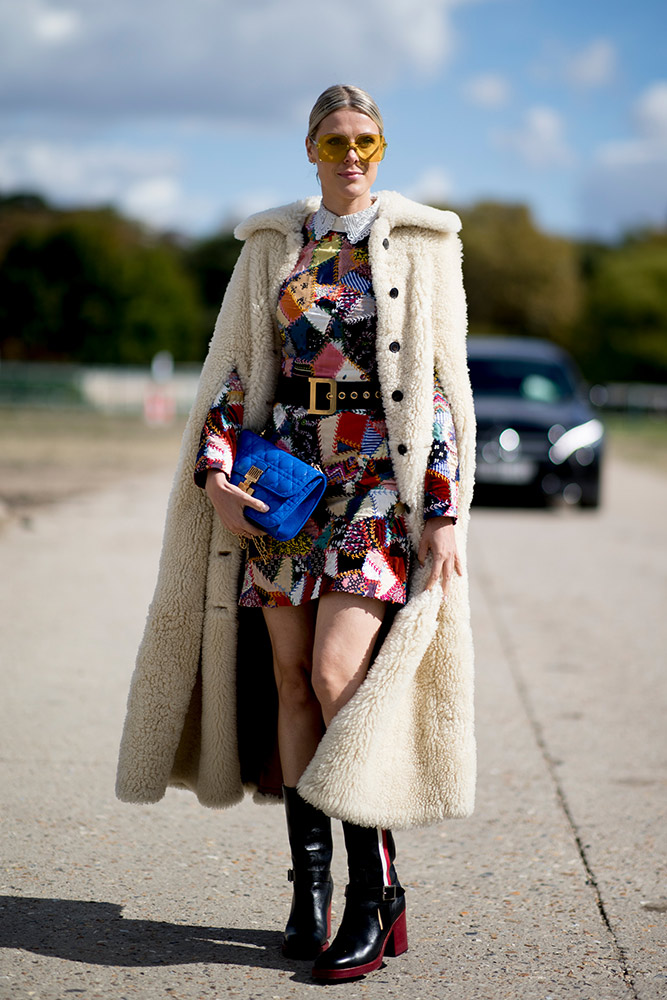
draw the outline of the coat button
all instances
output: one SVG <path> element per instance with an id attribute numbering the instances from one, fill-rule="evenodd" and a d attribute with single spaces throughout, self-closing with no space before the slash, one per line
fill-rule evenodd
<path id="1" fill-rule="evenodd" d="M 386 238 L 383 240 L 383 244 L 382 244 L 385 249 L 388 249 L 389 247 L 389 242 L 388 238 Z"/>
<path id="2" fill-rule="evenodd" d="M 403 399 L 403 395 L 402 391 L 398 390 L 396 390 L 392 392 L 392 398 L 395 402 L 399 402 Z"/>
<path id="3" fill-rule="evenodd" d="M 401 443 L 402 444 L 399 444 L 397 449 L 399 454 L 401 455 L 405 455 L 407 453 L 408 449 L 406 445 Z"/>
<path id="4" fill-rule="evenodd" d="M 389 350 L 394 353 L 398 352 L 400 349 L 400 343 L 397 341 L 393 341 L 389 346 Z"/>
<path id="5" fill-rule="evenodd" d="M 399 294 L 399 290 L 395 287 L 394 287 L 390 290 L 389 294 L 391 298 L 397 298 Z"/>

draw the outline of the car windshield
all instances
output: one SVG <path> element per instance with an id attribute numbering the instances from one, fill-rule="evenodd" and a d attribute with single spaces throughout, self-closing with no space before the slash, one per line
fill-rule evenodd
<path id="1" fill-rule="evenodd" d="M 473 393 L 479 395 L 518 396 L 532 401 L 549 403 L 573 397 L 574 385 L 566 369 L 555 363 L 519 358 L 479 358 L 470 357 L 469 366 Z"/>

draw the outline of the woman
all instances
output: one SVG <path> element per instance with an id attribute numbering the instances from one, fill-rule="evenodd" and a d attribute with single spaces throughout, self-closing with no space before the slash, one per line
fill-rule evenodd
<path id="1" fill-rule="evenodd" d="M 129 801 L 154 801 L 169 783 L 193 787 L 204 804 L 229 805 L 251 787 L 260 795 L 279 793 L 282 780 L 292 858 L 293 902 L 282 951 L 293 958 L 315 958 L 313 974 L 322 981 L 349 978 L 377 969 L 385 954 L 399 954 L 407 948 L 404 892 L 397 878 L 391 823 L 407 826 L 471 812 L 473 799 L 472 660 L 463 551 L 472 484 L 474 421 L 465 357 L 465 316 L 456 215 L 419 206 L 391 192 L 371 193 L 386 144 L 379 110 L 368 94 L 350 86 L 335 86 L 322 93 L 311 113 L 305 149 L 318 174 L 323 197 L 253 217 L 236 231 L 246 242 L 228 287 L 186 434 L 169 514 L 160 578 L 133 682 L 119 769 L 118 794 Z M 329 482 L 324 500 L 298 538 L 286 544 L 267 539 L 244 515 L 261 504 L 228 481 L 241 426 L 261 431 L 278 446 L 322 465 Z M 337 935 L 329 948 L 331 815 L 343 819 L 349 874 L 344 915 Z M 276 687 L 262 679 L 261 621 L 268 632 Z M 247 736 L 252 727 L 273 734 L 276 709 L 279 763 L 270 763 L 274 740 Z M 203 424 L 194 477 L 209 499 L 203 503 L 190 479 L 197 431 Z"/>

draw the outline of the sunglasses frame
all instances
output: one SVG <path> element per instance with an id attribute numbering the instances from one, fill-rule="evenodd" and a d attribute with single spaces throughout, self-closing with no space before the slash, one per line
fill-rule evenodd
<path id="1" fill-rule="evenodd" d="M 357 135 L 354 140 L 349 140 L 348 137 L 340 133 L 329 133 L 323 136 L 318 140 L 312 140 L 318 151 L 319 159 L 323 162 L 342 163 L 351 149 L 354 149 L 360 161 L 364 163 L 380 162 L 384 157 L 387 144 L 386 140 L 381 133 L 373 133 L 365 132 Z M 322 143 L 333 137 L 343 139 L 346 147 L 341 146 L 342 154 L 340 158 L 322 157 Z M 363 155 L 363 151 L 358 147 L 358 141 L 365 136 L 372 136 L 379 139 L 379 147 L 368 157 Z"/>

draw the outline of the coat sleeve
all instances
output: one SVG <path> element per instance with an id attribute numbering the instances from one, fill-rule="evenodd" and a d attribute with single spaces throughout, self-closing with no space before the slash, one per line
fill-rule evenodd
<path id="1" fill-rule="evenodd" d="M 426 470 L 424 488 L 425 497 L 424 508 L 424 520 L 439 516 L 449 516 L 456 520 L 459 476 L 458 456 L 455 430 L 450 407 L 444 393 L 437 368 L 434 372 L 433 401 L 433 439 Z"/>
<path id="2" fill-rule="evenodd" d="M 197 485 L 204 488 L 206 484 L 206 476 L 209 469 L 220 469 L 230 478 L 236 454 L 237 441 L 243 425 L 244 409 L 244 393 L 242 383 L 235 368 L 233 369 L 208 413 L 201 433 L 198 452 L 195 464 L 194 478 Z"/>
<path id="3" fill-rule="evenodd" d="M 191 450 L 190 475 L 194 467 L 194 481 L 199 486 L 205 486 L 207 468 L 219 468 L 229 474 L 235 458 L 237 440 L 247 415 L 247 386 L 262 381 L 251 377 L 261 365 L 262 347 L 253 335 L 253 323 L 259 310 L 267 313 L 266 326 L 270 328 L 266 256 L 262 246 L 262 234 L 250 236 L 242 249 L 226 290 L 201 375 L 197 401 L 190 420 L 196 420 L 197 446 Z M 272 333 L 269 328 L 268 336 L 272 341 Z"/>
<path id="4" fill-rule="evenodd" d="M 434 362 L 444 397 L 449 406 L 452 423 L 452 433 L 457 453 L 458 477 L 458 493 L 457 516 L 467 515 L 472 497 L 475 461 L 475 418 L 467 359 L 467 311 L 463 277 L 461 242 L 456 232 L 445 232 L 439 237 L 434 282 L 439 292 L 434 297 L 433 332 Z"/>

